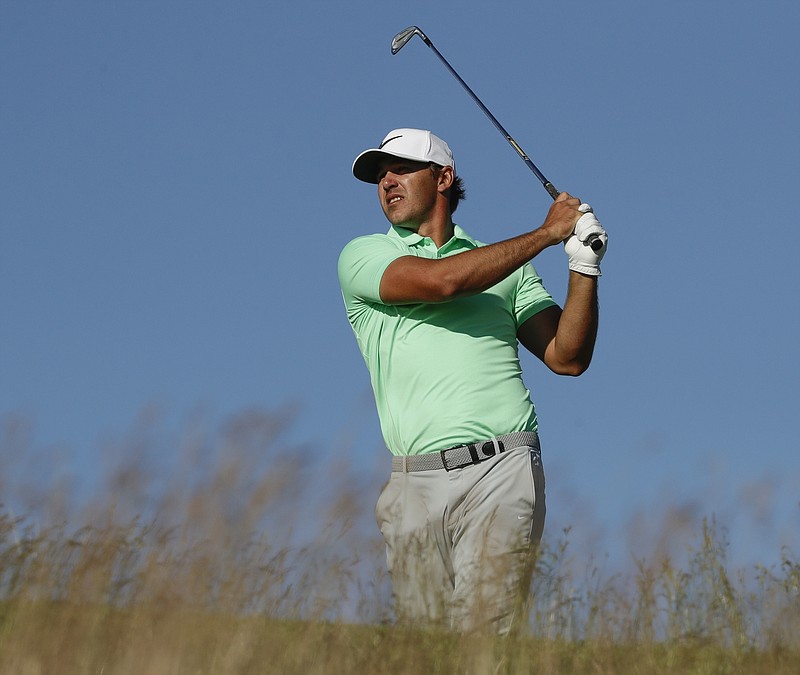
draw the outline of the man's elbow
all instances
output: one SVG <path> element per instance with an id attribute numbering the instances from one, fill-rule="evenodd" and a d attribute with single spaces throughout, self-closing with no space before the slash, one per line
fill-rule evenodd
<path id="1" fill-rule="evenodd" d="M 459 274 L 449 274 L 447 275 L 442 275 L 437 278 L 432 280 L 428 290 L 429 297 L 427 301 L 433 303 L 438 303 L 447 302 L 469 294 L 469 292 L 466 288 L 463 280 Z"/>
<path id="2" fill-rule="evenodd" d="M 587 371 L 591 362 L 591 358 L 587 359 L 577 359 L 566 362 L 563 362 L 548 364 L 551 371 L 559 375 L 571 377 L 578 377 Z"/>

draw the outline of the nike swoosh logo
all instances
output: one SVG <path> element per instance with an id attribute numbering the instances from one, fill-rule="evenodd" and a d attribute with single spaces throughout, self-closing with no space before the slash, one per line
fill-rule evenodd
<path id="1" fill-rule="evenodd" d="M 392 137 L 386 140 L 380 144 L 378 149 L 382 149 L 385 145 L 392 141 L 397 139 L 402 138 L 402 135 L 397 135 L 399 136 Z"/>

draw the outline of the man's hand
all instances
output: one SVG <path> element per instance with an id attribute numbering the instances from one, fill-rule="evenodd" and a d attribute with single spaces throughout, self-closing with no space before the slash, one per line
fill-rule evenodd
<path id="1" fill-rule="evenodd" d="M 563 242 L 573 233 L 576 223 L 582 215 L 580 210 L 581 202 L 578 198 L 572 196 L 566 192 L 562 192 L 552 204 L 545 220 L 539 230 L 548 237 L 549 245 L 553 245 Z"/>
<path id="2" fill-rule="evenodd" d="M 569 257 L 569 269 L 586 275 L 601 276 L 599 265 L 607 249 L 608 236 L 593 213 L 591 207 L 587 204 L 580 204 L 579 209 L 583 214 L 575 224 L 574 231 L 564 242 L 566 252 Z M 594 234 L 601 240 L 603 246 L 597 251 L 593 250 L 588 241 Z"/>

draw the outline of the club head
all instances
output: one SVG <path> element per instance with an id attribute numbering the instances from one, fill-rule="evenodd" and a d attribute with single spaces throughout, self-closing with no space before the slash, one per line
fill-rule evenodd
<path id="1" fill-rule="evenodd" d="M 418 35 L 428 44 L 428 37 L 416 26 L 411 26 L 396 34 L 392 40 L 391 47 L 391 51 L 393 55 L 397 54 L 414 35 Z"/>

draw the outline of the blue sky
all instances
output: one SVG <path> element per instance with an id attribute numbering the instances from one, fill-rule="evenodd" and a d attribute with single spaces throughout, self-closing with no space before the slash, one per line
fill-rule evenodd
<path id="1" fill-rule="evenodd" d="M 539 414 L 548 480 L 549 531 L 568 526 L 593 554 L 621 558 L 656 547 L 667 524 L 714 514 L 729 530 L 734 561 L 777 561 L 781 546 L 800 544 L 800 456 L 795 425 L 798 406 L 798 278 L 792 206 L 797 196 L 800 50 L 796 38 L 800 9 L 795 2 L 513 2 L 445 4 L 408 2 L 393 7 L 367 2 L 297 2 L 3 2 L 0 6 L 0 416 L 30 420 L 33 449 L 57 448 L 65 463 L 40 467 L 41 475 L 64 470 L 89 479 L 108 458 L 109 440 L 126 435 L 147 406 L 159 408 L 175 428 L 200 410 L 216 421 L 252 408 L 296 410 L 291 436 L 321 454 L 346 455 L 356 464 L 375 466 L 389 459 L 380 439 L 367 373 L 345 318 L 336 276 L 337 253 L 352 236 L 387 229 L 372 189 L 351 177 L 350 162 L 396 126 L 428 127 L 449 142 L 469 193 L 455 220 L 483 242 L 504 239 L 541 224 L 550 199 L 523 163 L 430 51 L 417 38 L 392 57 L 391 36 L 412 23 L 420 26 L 554 184 L 590 202 L 611 237 L 601 285 L 601 331 L 591 371 L 577 380 L 558 379 L 527 355 L 522 362 Z M 533 261 L 552 294 L 563 301 L 567 276 L 565 255 L 555 247 Z"/>

